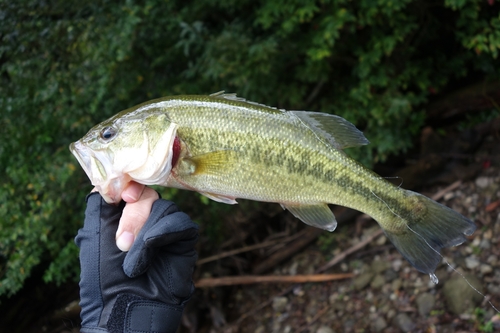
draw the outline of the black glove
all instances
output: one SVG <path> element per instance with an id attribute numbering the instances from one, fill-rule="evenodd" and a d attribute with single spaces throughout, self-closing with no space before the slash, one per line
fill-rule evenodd
<path id="1" fill-rule="evenodd" d="M 81 332 L 89 333 L 94 332 L 144 332 L 167 333 L 176 332 L 180 322 L 184 306 L 194 291 L 192 275 L 197 257 L 194 247 L 198 239 L 198 226 L 194 223 L 171 202 L 161 199 L 155 201 L 149 217 L 128 253 L 124 253 L 117 248 L 115 241 L 115 235 L 125 202 L 121 202 L 119 206 L 108 205 L 97 192 L 87 196 L 87 206 L 84 227 L 80 229 L 75 240 L 80 250 L 81 275 L 80 284 L 80 298 L 82 325 Z"/>

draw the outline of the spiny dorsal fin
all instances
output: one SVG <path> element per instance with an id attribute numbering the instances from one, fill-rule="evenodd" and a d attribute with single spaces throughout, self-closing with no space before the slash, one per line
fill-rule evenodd
<path id="1" fill-rule="evenodd" d="M 341 117 L 334 115 L 319 112 L 299 111 L 289 111 L 294 115 L 298 117 L 304 125 L 308 127 L 326 141 L 338 149 L 342 149 L 350 147 L 355 147 L 369 144 L 369 142 L 360 130 L 357 129 L 353 124 Z"/>
<path id="2" fill-rule="evenodd" d="M 284 110 L 280 110 L 276 108 L 263 104 L 246 100 L 245 98 L 239 97 L 238 97 L 236 93 L 225 93 L 225 91 L 221 91 L 208 95 L 211 97 L 221 98 L 226 100 L 242 102 L 257 106 L 263 107 L 275 110 L 279 110 L 279 111 L 284 112 Z"/>
<path id="3" fill-rule="evenodd" d="M 358 130 L 353 124 L 341 117 L 334 115 L 319 112 L 299 111 L 288 111 L 293 115 L 297 116 L 302 123 L 309 128 L 327 142 L 338 149 L 342 149 L 350 147 L 355 147 L 369 144 L 369 142 L 360 130 Z M 286 111 L 254 102 L 249 101 L 243 98 L 239 97 L 234 93 L 225 93 L 223 90 L 209 95 L 212 97 L 220 98 L 228 100 L 242 102 L 286 113 Z"/>

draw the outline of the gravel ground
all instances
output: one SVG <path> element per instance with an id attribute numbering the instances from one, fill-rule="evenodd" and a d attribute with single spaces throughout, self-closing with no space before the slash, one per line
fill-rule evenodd
<path id="1" fill-rule="evenodd" d="M 295 285 L 292 291 L 284 295 L 279 294 L 291 284 L 263 284 L 221 288 L 231 288 L 230 297 L 224 297 L 224 304 L 211 308 L 212 325 L 208 332 L 309 332 L 313 333 L 360 332 L 500 332 L 500 314 L 494 307 L 500 308 L 500 170 L 498 163 L 493 163 L 499 156 L 487 156 L 483 154 L 477 159 L 482 165 L 481 171 L 473 178 L 446 192 L 439 201 L 474 220 L 479 229 L 464 244 L 443 251 L 443 260 L 436 272 L 439 281 L 437 285 L 431 282 L 429 276 L 418 272 L 407 263 L 383 235 L 324 273 L 338 273 L 351 272 L 355 274 L 354 278 L 338 281 Z M 321 236 L 318 241 L 268 274 L 276 275 L 310 274 L 337 254 L 356 244 L 378 229 L 377 224 L 365 216 L 360 216 L 355 224 L 341 228 L 341 233 Z M 450 184 L 427 188 L 424 194 L 431 196 Z M 255 310 L 267 301 L 271 302 L 259 310 Z M 218 307 L 223 314 L 216 316 Z"/>

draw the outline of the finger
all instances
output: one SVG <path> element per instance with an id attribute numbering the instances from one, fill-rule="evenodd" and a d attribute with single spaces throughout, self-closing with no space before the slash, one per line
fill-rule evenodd
<path id="1" fill-rule="evenodd" d="M 132 245 L 136 237 L 148 218 L 153 204 L 159 197 L 156 191 L 148 187 L 145 187 L 137 201 L 133 202 L 128 202 L 123 210 L 123 212 L 116 235 L 116 243 L 118 248 L 123 251 L 128 251 Z"/>
<path id="2" fill-rule="evenodd" d="M 134 202 L 138 201 L 141 197 L 144 191 L 145 187 L 145 185 L 137 183 L 138 182 L 131 181 L 123 191 L 122 194 L 122 198 L 126 203 Z"/>

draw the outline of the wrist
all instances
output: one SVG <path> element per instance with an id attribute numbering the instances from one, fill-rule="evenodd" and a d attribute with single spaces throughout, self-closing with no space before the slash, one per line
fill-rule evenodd
<path id="1" fill-rule="evenodd" d="M 127 294 L 120 294 L 117 298 L 112 310 L 107 324 L 107 328 L 110 333 L 135 332 L 175 333 L 180 325 L 183 310 L 183 306 L 167 304 L 162 302 L 146 299 L 135 295 Z"/>

